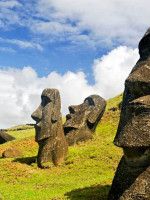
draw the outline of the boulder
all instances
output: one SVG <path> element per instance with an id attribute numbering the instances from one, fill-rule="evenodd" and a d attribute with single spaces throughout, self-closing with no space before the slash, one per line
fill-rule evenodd
<path id="1" fill-rule="evenodd" d="M 6 149 L 2 154 L 2 158 L 13 158 L 22 156 L 22 153 L 18 150 L 14 148 L 8 148 L 10 149 Z"/>

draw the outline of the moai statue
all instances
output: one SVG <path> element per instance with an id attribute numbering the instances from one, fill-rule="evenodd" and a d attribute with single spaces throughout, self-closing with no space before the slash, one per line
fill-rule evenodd
<path id="1" fill-rule="evenodd" d="M 124 154 L 120 162 L 116 172 L 108 198 L 110 200 L 150 200 L 150 28 L 146 33 L 142 39 L 139 44 L 139 49 L 140 59 L 132 70 L 129 76 L 126 80 L 121 113 L 120 120 L 116 136 L 114 140 L 114 144 L 119 147 L 123 148 Z"/>
<path id="2" fill-rule="evenodd" d="M 106 105 L 106 101 L 101 97 L 97 95 L 92 95 L 88 97 L 87 97 L 82 104 L 74 106 L 69 106 L 69 108 L 70 114 L 66 115 L 66 121 L 64 125 L 64 130 L 68 144 L 69 145 L 73 145 L 75 142 L 84 141 L 88 139 L 91 139 L 94 132 L 98 123 L 103 115 Z"/>
<path id="3" fill-rule="evenodd" d="M 2 144 L 9 141 L 15 140 L 16 138 L 3 131 L 0 131 L 0 144 Z"/>
<path id="4" fill-rule="evenodd" d="M 37 163 L 40 168 L 48 168 L 51 166 L 52 162 L 55 166 L 60 165 L 64 158 L 67 154 L 68 150 L 68 146 L 66 140 L 63 130 L 62 122 L 62 118 L 60 110 L 61 108 L 60 95 L 58 90 L 56 89 L 51 89 L 47 88 L 43 90 L 41 97 L 41 103 L 37 109 L 37 110 L 33 112 L 31 116 L 36 122 L 35 128 L 36 132 L 35 140 L 39 145 L 39 149 L 37 159 Z"/>

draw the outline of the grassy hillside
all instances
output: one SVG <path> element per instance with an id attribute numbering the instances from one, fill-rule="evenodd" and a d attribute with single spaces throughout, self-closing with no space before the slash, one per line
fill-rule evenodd
<path id="1" fill-rule="evenodd" d="M 121 95 L 109 100 L 106 110 L 102 119 L 97 128 L 92 140 L 80 143 L 69 148 L 69 153 L 66 159 L 62 165 L 58 167 L 51 167 L 51 169 L 39 169 L 35 161 L 38 148 L 37 143 L 35 143 L 34 138 L 35 133 L 33 126 L 21 126 L 8 129 L 8 133 L 17 138 L 16 140 L 0 145 L 0 156 L 5 149 L 12 147 L 16 148 L 22 152 L 22 157 L 10 159 L 0 159 L 0 199 L 5 200 L 23 200 L 21 199 L 30 200 L 63 200 L 67 199 L 74 200 L 106 200 L 115 171 L 123 151 L 113 145 L 113 141 L 118 123 L 120 111 L 119 112 L 118 105 L 122 99 L 122 95 Z"/>

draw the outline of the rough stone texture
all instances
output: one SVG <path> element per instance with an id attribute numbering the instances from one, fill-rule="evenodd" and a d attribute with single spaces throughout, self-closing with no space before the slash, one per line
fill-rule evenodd
<path id="1" fill-rule="evenodd" d="M 37 163 L 40 168 L 48 168 L 53 164 L 56 166 L 61 164 L 61 163 L 68 152 L 68 147 L 65 136 L 63 130 L 62 122 L 62 118 L 60 110 L 61 108 L 60 95 L 58 90 L 56 89 L 51 89 L 47 88 L 43 90 L 41 97 L 41 103 L 37 110 L 33 112 L 31 116 L 36 122 L 35 128 L 36 132 L 35 140 L 37 141 L 39 145 L 39 149 L 37 159 Z"/>
<path id="2" fill-rule="evenodd" d="M 117 169 L 108 198 L 110 200 L 150 200 L 150 30 L 148 30 L 140 42 L 139 47 L 140 59 L 132 70 L 128 78 L 126 79 L 120 118 L 120 120 L 116 136 L 114 140 L 115 145 L 123 148 L 124 155 Z"/>
<path id="3" fill-rule="evenodd" d="M 114 178 L 112 188 L 111 186 L 111 191 L 109 195 L 109 200 L 150 200 L 150 167 L 136 168 L 131 167 L 128 165 L 123 157 L 120 162 L 116 173 Z"/>
<path id="4" fill-rule="evenodd" d="M 64 125 L 64 130 L 68 144 L 69 145 L 73 145 L 75 142 L 84 141 L 88 139 L 92 138 L 92 135 L 94 132 L 98 123 L 103 115 L 106 105 L 106 101 L 101 97 L 97 95 L 92 95 L 88 97 L 87 97 L 82 104 L 74 106 L 69 106 L 70 115 L 69 113 L 66 117 L 66 121 Z"/>
<path id="5" fill-rule="evenodd" d="M 7 132 L 0 131 L 0 144 L 2 144 L 6 142 L 11 141 L 15 139 L 14 137 L 6 133 Z"/>
<path id="6" fill-rule="evenodd" d="M 8 148 L 10 149 L 6 149 L 2 154 L 2 158 L 11 158 L 18 157 L 22 156 L 22 153 L 18 150 L 14 148 Z"/>

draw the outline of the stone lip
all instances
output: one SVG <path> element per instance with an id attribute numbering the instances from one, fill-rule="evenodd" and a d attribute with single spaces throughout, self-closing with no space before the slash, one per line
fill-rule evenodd
<path id="1" fill-rule="evenodd" d="M 5 132 L 1 131 L 0 132 L 0 144 L 2 144 L 9 141 L 15 140 L 15 137 L 12 136 Z"/>

